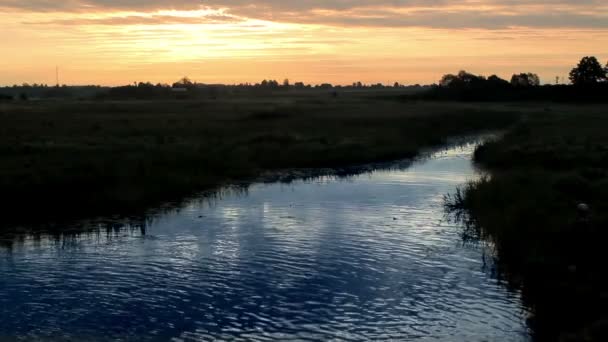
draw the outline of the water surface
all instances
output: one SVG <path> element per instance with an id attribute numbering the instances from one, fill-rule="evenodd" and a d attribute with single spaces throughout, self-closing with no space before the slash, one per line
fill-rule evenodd
<path id="1" fill-rule="evenodd" d="M 224 190 L 217 198 L 193 201 L 182 208 L 151 218 L 145 226 L 90 229 L 89 233 L 6 237 L 0 245 L 0 337 L 27 340 L 164 340 L 183 341 L 228 340 L 325 340 L 526 341 L 525 312 L 516 293 L 509 293 L 492 275 L 492 260 L 482 246 L 464 245 L 459 226 L 444 219 L 443 196 L 476 175 L 471 165 L 472 144 L 440 152 L 405 169 L 384 169 L 344 179 L 325 178 L 282 184 L 253 184 L 246 192 Z"/>

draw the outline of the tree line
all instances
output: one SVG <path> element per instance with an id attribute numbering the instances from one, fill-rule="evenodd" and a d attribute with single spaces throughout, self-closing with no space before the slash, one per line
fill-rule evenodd
<path id="1" fill-rule="evenodd" d="M 608 64 L 603 67 L 595 56 L 585 56 L 571 71 L 569 75 L 570 85 L 542 85 L 538 75 L 530 72 L 514 74 L 509 81 L 494 75 L 487 77 L 463 71 L 456 74 L 445 74 L 438 83 L 430 86 L 406 86 L 397 82 L 392 85 L 385 85 L 381 83 L 371 84 L 356 82 L 346 86 L 334 85 L 327 83 L 313 85 L 300 82 L 291 83 L 287 78 L 281 82 L 271 79 L 265 79 L 258 83 L 244 83 L 233 85 L 211 84 L 202 84 L 185 77 L 171 84 L 142 82 L 116 87 L 86 86 L 50 86 L 42 84 L 26 84 L 0 88 L 0 101 L 25 100 L 32 98 L 76 98 L 151 99 L 174 98 L 180 99 L 199 98 L 216 98 L 222 96 L 274 94 L 283 91 L 328 91 L 334 96 L 344 91 L 393 89 L 398 90 L 415 90 L 415 94 L 403 95 L 408 98 L 463 100 L 567 100 L 575 101 L 582 100 L 599 101 L 606 94 L 605 89 L 608 85 Z"/>
<path id="2" fill-rule="evenodd" d="M 457 75 L 451 74 L 444 75 L 439 82 L 439 86 L 446 87 L 455 87 L 483 85 L 526 87 L 540 86 L 541 82 L 539 76 L 533 73 L 526 73 L 514 74 L 511 78 L 510 82 L 495 75 L 487 77 L 472 74 L 465 71 L 460 71 Z M 607 82 L 608 66 L 608 62 L 604 68 L 596 57 L 590 56 L 582 58 L 578 65 L 571 70 L 569 74 L 569 79 L 572 85 L 592 85 Z"/>
<path id="3" fill-rule="evenodd" d="M 583 58 L 569 73 L 570 84 L 548 84 L 542 85 L 538 75 L 531 72 L 514 74 L 509 81 L 503 79 L 496 75 L 492 75 L 488 77 L 473 74 L 466 71 L 461 71 L 456 74 L 448 74 L 443 76 L 437 85 L 433 86 L 431 90 L 422 94 L 405 96 L 409 99 L 445 100 L 464 101 L 530 101 L 534 100 L 543 101 L 598 102 L 608 102 L 608 63 L 604 68 L 596 57 L 588 56 Z"/>
<path id="4" fill-rule="evenodd" d="M 380 83 L 372 84 L 365 84 L 361 82 L 356 82 L 351 85 L 344 86 L 325 83 L 313 85 L 302 82 L 291 83 L 287 78 L 282 83 L 272 79 L 265 79 L 258 83 L 243 83 L 231 85 L 198 83 L 187 77 L 182 77 L 177 81 L 170 84 L 165 83 L 137 82 L 128 85 L 112 87 L 92 86 L 51 86 L 44 84 L 29 84 L 15 85 L 8 87 L 0 88 L 0 101 L 64 98 L 79 99 L 188 99 L 213 98 L 242 95 L 267 95 L 301 91 L 306 92 L 324 92 L 333 95 L 343 91 L 380 90 L 384 89 L 401 90 L 411 89 L 416 90 L 425 89 L 419 85 L 407 86 L 396 82 L 392 85 L 385 85 Z"/>

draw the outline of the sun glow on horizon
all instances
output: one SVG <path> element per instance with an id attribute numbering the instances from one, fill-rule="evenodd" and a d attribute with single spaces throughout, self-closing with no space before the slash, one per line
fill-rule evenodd
<path id="1" fill-rule="evenodd" d="M 480 74 L 496 74 L 507 78 L 513 73 L 530 71 L 538 73 L 547 81 L 564 76 L 582 55 L 595 55 L 604 60 L 608 56 L 608 34 L 606 27 L 554 27 L 550 25 L 527 26 L 524 19 L 499 28 L 494 21 L 478 19 L 468 27 L 456 18 L 460 12 L 487 13 L 498 10 L 499 20 L 518 17 L 522 11 L 542 11 L 543 4 L 529 4 L 514 8 L 490 2 L 472 8 L 470 3 L 447 5 L 440 10 L 433 6 L 402 7 L 373 5 L 345 9 L 329 8 L 313 8 L 307 11 L 285 10 L 276 16 L 256 13 L 260 9 L 235 9 L 228 6 L 142 10 L 97 8 L 75 11 L 64 10 L 36 11 L 28 9 L 9 9 L 0 13 L 7 39 L 0 46 L 0 51 L 5 57 L 0 67 L 0 84 L 23 83 L 52 83 L 55 65 L 61 66 L 64 82 L 72 84 L 126 84 L 134 81 L 169 82 L 182 75 L 187 75 L 202 82 L 215 83 L 256 82 L 264 78 L 289 79 L 314 83 L 327 82 L 347 84 L 357 81 L 372 83 L 433 83 L 444 73 L 465 69 Z M 584 15 L 590 9 L 572 4 L 559 4 L 552 11 L 576 11 L 577 15 Z M 425 17 L 437 16 L 437 24 L 425 24 Z M 604 5 L 600 14 L 605 16 L 608 6 Z M 443 16 L 452 13 L 455 19 Z"/>

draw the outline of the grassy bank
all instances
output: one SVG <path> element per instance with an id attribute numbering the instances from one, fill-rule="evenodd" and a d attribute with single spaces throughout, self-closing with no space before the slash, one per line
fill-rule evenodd
<path id="1" fill-rule="evenodd" d="M 500 140 L 487 143 L 476 150 L 475 160 L 490 171 L 490 176 L 467 186 L 446 201 L 449 208 L 465 215 L 470 224 L 468 233 L 492 242 L 495 246 L 502 273 L 513 287 L 522 289 L 525 303 L 535 311 L 531 323 L 539 341 L 608 341 L 608 270 L 605 265 L 608 256 L 605 247 L 608 236 L 608 142 L 608 106 L 559 107 L 559 108 L 526 118 L 519 125 Z M 590 210 L 578 206 L 584 203 Z"/>
<path id="2" fill-rule="evenodd" d="M 446 137 L 507 126 L 517 115 L 516 110 L 495 106 L 490 108 L 474 105 L 442 103 L 404 103 L 358 97 L 333 97 L 316 95 L 312 97 L 237 98 L 203 101 L 91 101 L 37 101 L 0 104 L 0 199 L 4 214 L 3 222 L 45 221 L 73 216 L 129 213 L 211 188 L 228 181 L 248 179 L 266 170 L 307 167 L 329 167 L 414 156 L 421 148 L 441 144 Z"/>

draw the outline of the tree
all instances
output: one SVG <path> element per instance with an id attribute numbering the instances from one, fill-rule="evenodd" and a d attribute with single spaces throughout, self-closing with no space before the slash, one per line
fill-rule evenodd
<path id="1" fill-rule="evenodd" d="M 283 87 L 289 87 L 290 85 L 289 79 L 285 79 L 283 82 Z"/>
<path id="2" fill-rule="evenodd" d="M 440 86 L 444 87 L 448 87 L 457 83 L 459 83 L 460 80 L 459 80 L 458 76 L 451 74 L 447 74 L 443 76 L 439 83 Z"/>
<path id="3" fill-rule="evenodd" d="M 487 80 L 489 84 L 493 85 L 494 86 L 509 86 L 510 83 L 496 75 L 491 75 Z"/>
<path id="4" fill-rule="evenodd" d="M 540 86 L 541 82 L 539 77 L 537 74 L 533 73 L 528 73 L 528 80 L 530 85 L 533 86 Z"/>
<path id="5" fill-rule="evenodd" d="M 463 70 L 458 73 L 458 78 L 465 83 L 469 84 L 474 82 L 480 80 L 482 77 L 469 73 Z"/>
<path id="6" fill-rule="evenodd" d="M 462 70 L 457 75 L 449 74 L 443 76 L 439 83 L 443 87 L 451 87 L 451 88 L 476 86 L 481 84 L 486 81 L 485 77 L 476 75 Z"/>
<path id="7" fill-rule="evenodd" d="M 596 57 L 591 56 L 587 56 L 582 58 L 578 65 L 571 70 L 569 77 L 571 82 L 575 85 L 585 85 L 594 84 L 606 81 L 607 71 L 603 68 L 599 62 Z"/>
<path id="8" fill-rule="evenodd" d="M 486 81 L 481 83 L 481 87 L 485 89 L 480 89 L 480 91 L 493 89 L 494 92 L 506 90 L 511 87 L 511 83 L 508 81 L 503 79 L 496 75 L 492 75 L 488 77 Z"/>
<path id="9" fill-rule="evenodd" d="M 173 84 L 173 87 L 176 88 L 184 88 L 189 89 L 194 87 L 195 83 L 192 81 L 187 77 L 184 77 L 182 78 Z"/>
<path id="10" fill-rule="evenodd" d="M 522 87 L 539 86 L 540 84 L 540 79 L 538 75 L 533 73 L 522 73 L 520 74 L 514 74 L 511 79 L 511 85 L 518 87 Z"/>

